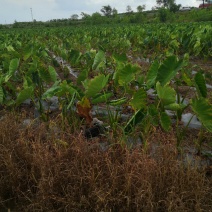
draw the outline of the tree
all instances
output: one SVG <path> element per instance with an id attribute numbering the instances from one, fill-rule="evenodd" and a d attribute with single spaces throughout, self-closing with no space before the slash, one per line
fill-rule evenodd
<path id="1" fill-rule="evenodd" d="M 140 4 L 137 8 L 137 12 L 141 13 L 141 11 L 142 13 L 144 9 L 145 11 L 146 6 L 144 5 L 141 6 Z"/>
<path id="2" fill-rule="evenodd" d="M 81 12 L 82 19 L 89 19 L 87 18 L 92 17 L 88 14 L 83 12 Z"/>
<path id="3" fill-rule="evenodd" d="M 98 12 L 96 12 L 92 14 L 91 17 L 92 24 L 101 24 L 103 20 L 102 18 L 103 18 L 101 14 Z"/>
<path id="4" fill-rule="evenodd" d="M 133 13 L 133 11 L 130 5 L 127 5 L 126 9 L 127 13 Z"/>
<path id="5" fill-rule="evenodd" d="M 113 16 L 117 16 L 118 12 L 118 10 L 114 8 L 113 7 L 112 14 Z"/>
<path id="6" fill-rule="evenodd" d="M 109 15 L 110 17 L 112 13 L 112 9 L 110 5 L 106 5 L 108 6 L 103 6 L 101 10 L 101 11 L 103 14 L 104 15 L 108 17 Z"/>
<path id="7" fill-rule="evenodd" d="M 71 20 L 77 20 L 79 16 L 77 14 L 73 14 L 71 17 Z"/>
<path id="8" fill-rule="evenodd" d="M 175 0 L 156 0 L 157 5 L 161 7 L 163 7 L 170 10 L 171 12 L 175 12 L 178 11 L 181 6 L 179 3 L 178 6 L 175 2 Z"/>

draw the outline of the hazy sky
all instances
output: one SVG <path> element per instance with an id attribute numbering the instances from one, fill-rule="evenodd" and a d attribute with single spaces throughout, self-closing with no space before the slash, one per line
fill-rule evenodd
<path id="1" fill-rule="evenodd" d="M 76 14 L 80 15 L 82 11 L 89 14 L 96 12 L 100 12 L 101 8 L 105 5 L 109 5 L 113 8 L 114 7 L 120 12 L 126 12 L 126 6 L 130 5 L 135 12 L 137 7 L 136 6 L 146 4 L 146 10 L 151 10 L 152 7 L 156 5 L 156 0 L 0 0 L 0 24 L 7 24 L 14 23 L 15 20 L 19 22 L 24 21 L 32 21 L 31 10 L 30 8 L 32 8 L 33 19 L 35 19 L 38 21 L 46 21 L 51 19 L 66 18 L 70 18 L 71 15 Z M 181 4 L 184 6 L 197 6 L 202 2 L 195 0 L 176 0 L 176 4 Z"/>

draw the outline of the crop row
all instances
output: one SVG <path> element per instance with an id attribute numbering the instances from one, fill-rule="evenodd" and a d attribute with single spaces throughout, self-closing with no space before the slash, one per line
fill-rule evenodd
<path id="1" fill-rule="evenodd" d="M 189 108 L 195 113 L 203 125 L 201 130 L 212 132 L 212 107 L 207 98 L 207 89 L 204 74 L 198 72 L 193 76 L 188 66 L 190 56 L 203 56 L 208 58 L 212 57 L 212 25 L 203 23 L 202 25 L 156 25 L 107 27 L 67 28 L 44 30 L 39 31 L 31 30 L 4 31 L 0 35 L 0 105 L 7 108 L 18 108 L 25 100 L 30 99 L 39 112 L 41 118 L 48 121 L 48 116 L 43 105 L 43 101 L 48 102 L 51 97 L 58 97 L 62 115 L 64 120 L 69 118 L 69 111 L 76 106 L 79 115 L 85 118 L 88 124 L 93 120 L 90 114 L 93 105 L 105 104 L 108 115 L 108 122 L 115 133 L 120 126 L 118 118 L 122 109 L 127 107 L 131 108 L 130 117 L 120 127 L 125 135 L 135 132 L 138 127 L 143 140 L 147 140 L 151 127 L 161 125 L 164 130 L 169 131 L 172 122 L 166 110 L 172 111 L 176 118 L 175 122 L 177 129 L 177 145 L 180 145 L 182 132 L 179 127 L 179 123 L 185 110 Z M 181 84 L 195 89 L 195 96 L 184 105 L 185 96 L 181 98 L 178 88 Z M 60 56 L 79 72 L 76 80 L 69 77 L 69 70 L 55 59 L 53 55 Z M 134 58 L 148 58 L 151 62 L 145 74 L 142 66 L 134 62 Z M 154 89 L 155 98 L 150 104 L 147 93 L 148 89 Z M 110 106 L 115 107 L 113 111 Z"/>

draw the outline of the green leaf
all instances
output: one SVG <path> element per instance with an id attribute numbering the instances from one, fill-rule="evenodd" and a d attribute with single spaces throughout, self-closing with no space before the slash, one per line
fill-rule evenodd
<path id="1" fill-rule="evenodd" d="M 104 64 L 106 59 L 105 58 L 105 53 L 101 50 L 99 50 L 94 59 L 94 64 L 93 62 L 92 68 L 93 70 L 97 70 L 98 68 Z"/>
<path id="2" fill-rule="evenodd" d="M 169 116 L 164 112 L 162 112 L 160 116 L 160 120 L 162 128 L 166 131 L 169 131 L 171 124 L 171 120 Z"/>
<path id="3" fill-rule="evenodd" d="M 147 74 L 146 81 L 147 87 L 150 88 L 154 85 L 155 85 L 155 82 L 157 77 L 159 65 L 159 63 L 157 60 L 153 62 Z"/>
<path id="4" fill-rule="evenodd" d="M 52 66 L 51 67 L 50 65 L 48 70 L 52 81 L 55 82 L 56 82 L 57 78 L 57 74 L 55 70 Z"/>
<path id="5" fill-rule="evenodd" d="M 175 103 L 176 99 L 176 93 L 174 89 L 167 85 L 166 85 L 163 87 L 161 86 L 159 82 L 157 82 L 156 87 L 157 92 L 158 96 L 161 101 L 163 105 L 168 105 L 174 103 Z"/>
<path id="6" fill-rule="evenodd" d="M 16 104 L 17 106 L 24 102 L 25 100 L 31 98 L 31 97 L 33 94 L 34 89 L 33 87 L 29 87 L 27 88 L 26 88 L 19 93 L 16 100 Z"/>
<path id="7" fill-rule="evenodd" d="M 203 75 L 199 72 L 195 75 L 195 76 L 194 78 L 196 87 L 198 91 L 199 97 L 203 97 L 206 98 L 207 96 L 207 89 L 205 79 Z"/>
<path id="8" fill-rule="evenodd" d="M 6 47 L 9 52 L 15 51 L 13 47 L 13 46 L 10 45 Z"/>
<path id="9" fill-rule="evenodd" d="M 14 58 L 16 59 L 12 59 L 10 62 L 9 69 L 9 75 L 11 75 L 12 76 L 18 68 L 19 64 L 19 59 L 18 58 Z"/>
<path id="10" fill-rule="evenodd" d="M 209 132 L 212 132 L 212 105 L 208 103 L 208 101 L 206 99 L 202 98 L 198 99 L 193 99 L 191 105 L 192 109 L 195 113 L 201 122 Z"/>
<path id="11" fill-rule="evenodd" d="M 183 65 L 183 60 L 178 60 L 176 56 L 171 56 L 167 58 L 160 67 L 159 67 L 157 76 L 156 81 L 159 81 L 162 86 L 163 86 L 169 82 L 177 73 L 182 67 Z"/>
<path id="12" fill-rule="evenodd" d="M 99 103 L 106 102 L 108 99 L 109 98 L 114 94 L 112 93 L 106 93 L 102 94 L 99 94 L 94 97 L 93 98 L 91 102 L 93 103 L 91 104 L 98 104 Z"/>
<path id="13" fill-rule="evenodd" d="M 49 83 L 50 81 L 51 83 L 51 77 L 49 71 L 42 67 L 39 69 L 39 75 L 42 80 Z"/>
<path id="14" fill-rule="evenodd" d="M 84 81 L 88 76 L 88 70 L 84 69 L 85 70 L 81 71 L 77 79 L 77 84 L 80 85 L 81 85 L 82 81 Z"/>
<path id="15" fill-rule="evenodd" d="M 123 86 L 126 85 L 135 79 L 135 74 L 137 70 L 130 64 L 127 64 L 125 67 L 118 70 L 117 73 L 116 77 L 118 77 L 118 81 L 119 85 Z"/>
<path id="16" fill-rule="evenodd" d="M 124 97 L 119 99 L 113 100 L 112 100 L 109 102 L 108 103 L 109 105 L 116 106 L 121 105 L 127 101 L 128 100 Z"/>
<path id="17" fill-rule="evenodd" d="M 182 110 L 186 107 L 188 107 L 186 105 L 182 104 L 173 103 L 168 105 L 167 106 L 166 104 L 165 109 L 175 111 Z"/>
<path id="18" fill-rule="evenodd" d="M 114 52 L 113 57 L 116 62 L 119 62 L 124 63 L 128 61 L 127 57 L 125 53 L 121 54 L 115 53 Z"/>
<path id="19" fill-rule="evenodd" d="M 61 82 L 57 81 L 56 80 L 55 84 L 44 93 L 43 93 L 42 97 L 43 99 L 50 98 L 57 94 L 58 90 L 59 92 L 61 88 L 58 84 Z"/>
<path id="20" fill-rule="evenodd" d="M 4 95 L 3 89 L 1 85 L 0 88 L 0 104 L 2 104 L 3 103 Z"/>
<path id="21" fill-rule="evenodd" d="M 151 122 L 154 126 L 158 126 L 159 122 L 158 124 L 159 120 L 158 118 L 159 114 L 159 111 L 155 105 L 153 104 L 152 104 L 148 106 L 148 115 L 150 118 Z"/>
<path id="22" fill-rule="evenodd" d="M 24 55 L 23 58 L 25 62 L 32 54 L 32 50 L 33 50 L 31 46 L 27 47 L 24 51 Z"/>
<path id="23" fill-rule="evenodd" d="M 192 82 L 190 77 L 185 73 L 182 74 L 182 79 L 188 86 L 192 86 Z"/>
<path id="24" fill-rule="evenodd" d="M 132 99 L 129 104 L 133 107 L 134 110 L 139 110 L 145 107 L 147 102 L 146 95 L 146 93 L 142 87 L 141 89 L 140 89 L 137 91 L 135 93 L 132 98 Z"/>
<path id="25" fill-rule="evenodd" d="M 124 128 L 124 132 L 127 133 L 128 133 L 132 132 L 136 125 L 142 122 L 142 121 L 146 115 L 147 114 L 145 114 L 143 109 L 142 109 L 140 110 L 139 110 L 136 112 L 135 113 L 128 122 Z"/>
<path id="26" fill-rule="evenodd" d="M 77 50 L 72 49 L 70 53 L 69 54 L 69 59 L 71 63 L 71 65 L 76 65 L 78 62 L 82 54 L 82 53 Z"/>
<path id="27" fill-rule="evenodd" d="M 85 93 L 87 97 L 93 97 L 101 91 L 106 85 L 108 81 L 109 75 L 106 76 L 102 74 L 103 75 L 99 75 L 92 79 L 87 82 L 85 88 L 86 86 L 86 90 Z"/>

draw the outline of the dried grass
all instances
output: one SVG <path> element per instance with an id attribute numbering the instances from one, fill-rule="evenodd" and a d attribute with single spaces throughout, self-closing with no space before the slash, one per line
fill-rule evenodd
<path id="1" fill-rule="evenodd" d="M 13 115 L 7 115 L 0 123 L 0 211 L 5 211 L 9 208 L 13 211 L 145 211 L 212 211 L 212 191 L 211 187 L 212 183 L 211 177 L 207 178 L 204 172 L 200 172 L 194 167 L 184 167 L 176 158 L 174 147 L 170 144 L 163 145 L 158 149 L 153 158 L 146 152 L 139 148 L 131 150 L 117 144 L 105 151 L 101 151 L 100 148 L 90 148 L 93 144 L 84 139 L 79 132 L 74 134 L 65 132 L 49 133 L 50 128 L 43 125 L 34 125 L 24 128 L 20 127 L 21 120 L 15 120 Z M 68 147 L 62 144 L 58 145 L 57 140 L 63 141 L 68 143 Z"/>

